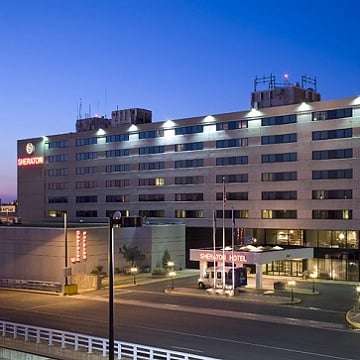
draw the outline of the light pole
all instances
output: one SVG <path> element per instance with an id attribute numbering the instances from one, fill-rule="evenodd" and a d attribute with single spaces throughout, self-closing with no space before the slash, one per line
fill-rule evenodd
<path id="1" fill-rule="evenodd" d="M 171 278 L 171 290 L 175 289 L 174 288 L 174 278 L 176 275 L 176 273 L 173 268 L 175 264 L 174 263 L 173 261 L 169 261 L 167 264 L 167 265 L 169 269 L 169 275 Z"/>
<path id="2" fill-rule="evenodd" d="M 291 302 L 295 301 L 294 300 L 294 294 L 293 290 L 296 284 L 295 280 L 289 280 L 288 283 L 289 288 L 290 286 L 291 292 Z"/>
<path id="3" fill-rule="evenodd" d="M 66 273 L 68 265 L 68 241 L 67 222 L 67 214 L 66 210 L 63 214 L 64 226 L 64 254 L 65 262 L 64 260 L 65 274 L 65 286 L 69 285 L 68 284 L 68 278 Z"/>
<path id="4" fill-rule="evenodd" d="M 312 292 L 315 293 L 315 280 L 317 276 L 317 273 L 316 272 L 312 272 L 311 274 L 310 272 L 310 276 L 312 279 Z"/>
<path id="5" fill-rule="evenodd" d="M 114 227 L 120 227 L 121 223 L 121 215 L 120 211 L 115 211 L 113 215 L 109 217 L 109 246 L 108 261 L 109 283 L 109 360 L 114 360 Z"/>
<path id="6" fill-rule="evenodd" d="M 134 266 L 130 268 L 131 275 L 132 273 L 133 275 L 133 285 L 136 285 L 136 275 L 138 271 L 138 268 Z"/>

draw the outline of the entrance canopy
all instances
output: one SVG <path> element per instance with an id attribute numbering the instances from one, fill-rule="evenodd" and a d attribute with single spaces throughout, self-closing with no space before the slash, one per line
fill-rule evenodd
<path id="1" fill-rule="evenodd" d="M 273 247 L 267 246 L 261 246 L 257 247 L 249 245 L 233 251 L 231 248 L 219 249 L 190 249 L 190 261 L 200 261 L 200 272 L 203 273 L 208 266 L 208 263 L 230 263 L 234 262 L 238 266 L 243 266 L 247 264 L 256 265 L 256 288 L 262 288 L 262 270 L 261 265 L 271 263 L 274 261 L 291 260 L 309 259 L 313 258 L 314 248 L 305 248 L 285 249 L 278 246 Z"/>

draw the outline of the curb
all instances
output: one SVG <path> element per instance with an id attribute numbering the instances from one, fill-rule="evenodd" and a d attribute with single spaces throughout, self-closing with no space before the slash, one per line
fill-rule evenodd
<path id="1" fill-rule="evenodd" d="M 355 312 L 351 309 L 347 311 L 345 317 L 346 322 L 355 329 L 360 329 L 360 324 L 359 322 L 352 319 L 353 313 Z"/>

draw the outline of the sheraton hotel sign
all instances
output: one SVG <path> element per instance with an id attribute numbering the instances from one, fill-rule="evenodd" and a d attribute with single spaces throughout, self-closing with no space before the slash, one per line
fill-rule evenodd
<path id="1" fill-rule="evenodd" d="M 42 156 L 32 156 L 32 155 L 35 151 L 35 146 L 31 143 L 27 143 L 25 148 L 26 152 L 29 156 L 23 157 L 21 157 L 17 159 L 17 164 L 19 167 L 22 166 L 26 166 L 43 165 L 44 163 L 44 157 Z"/>

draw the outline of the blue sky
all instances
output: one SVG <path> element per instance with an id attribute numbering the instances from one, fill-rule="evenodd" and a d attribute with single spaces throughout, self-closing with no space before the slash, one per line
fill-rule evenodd
<path id="1" fill-rule="evenodd" d="M 317 78 L 319 91 L 324 100 L 358 95 L 360 91 L 360 56 L 358 15 L 360 11 L 360 3 L 356 0 L 302 0 L 251 1 L 233 0 L 0 0 L 0 43 L 1 47 L 0 66 L 0 118 L 2 129 L 0 172 L 0 197 L 3 203 L 16 199 L 16 140 L 74 131 L 81 98 L 83 118 L 87 113 L 109 116 L 116 108 L 142 107 L 153 111 L 153 121 L 173 119 L 249 109 L 254 77 L 274 74 L 278 82 L 286 72 L 292 82 L 300 81 L 302 74 Z"/>

